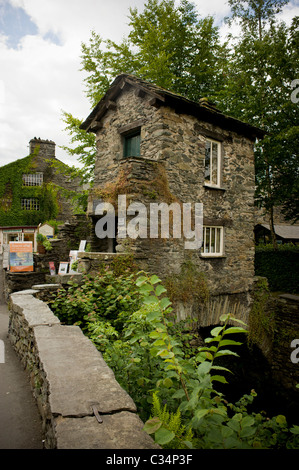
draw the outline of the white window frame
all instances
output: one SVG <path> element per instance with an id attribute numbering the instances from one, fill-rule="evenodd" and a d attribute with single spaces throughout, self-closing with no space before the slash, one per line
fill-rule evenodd
<path id="1" fill-rule="evenodd" d="M 204 175 L 204 182 L 205 186 L 218 187 L 220 187 L 221 183 L 221 166 L 222 168 L 221 155 L 222 143 L 219 141 L 213 139 L 207 138 L 206 140 L 205 149 L 204 170 L 206 169 L 206 149 L 208 142 L 210 145 L 211 150 L 210 153 L 210 175 L 209 179 L 206 179 L 206 175 Z M 213 182 L 214 177 L 213 172 L 213 155 L 212 148 L 213 144 L 217 144 L 217 175 L 216 182 L 217 183 Z"/>
<path id="2" fill-rule="evenodd" d="M 206 257 L 220 257 L 224 255 L 224 226 L 203 226 L 203 245 L 201 251 L 201 256 Z M 219 248 L 217 251 L 217 230 L 220 234 L 219 243 Z M 214 239 L 214 250 L 213 247 L 213 237 Z M 209 231 L 207 234 L 207 229 Z M 209 240 L 206 239 L 209 238 Z"/>
<path id="3" fill-rule="evenodd" d="M 42 186 L 43 182 L 43 173 L 41 172 L 36 172 L 38 173 L 27 174 L 23 174 L 22 179 L 23 177 L 23 186 Z"/>
<path id="4" fill-rule="evenodd" d="M 39 211 L 40 209 L 40 202 L 38 198 L 22 198 L 21 201 L 21 206 L 22 210 L 30 210 Z"/>

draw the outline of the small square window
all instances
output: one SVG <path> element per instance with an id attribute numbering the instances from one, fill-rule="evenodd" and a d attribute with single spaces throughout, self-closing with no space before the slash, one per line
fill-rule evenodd
<path id="1" fill-rule="evenodd" d="M 205 183 L 212 186 L 216 187 L 220 187 L 221 177 L 220 179 L 221 165 L 221 143 L 216 141 L 211 140 L 207 140 L 205 147 Z"/>
<path id="2" fill-rule="evenodd" d="M 123 153 L 124 157 L 139 156 L 140 156 L 140 131 L 138 131 L 124 136 L 124 140 Z"/>
<path id="3" fill-rule="evenodd" d="M 201 254 L 203 256 L 222 256 L 224 251 L 224 246 L 223 227 L 219 226 L 203 226 L 203 244 Z"/>

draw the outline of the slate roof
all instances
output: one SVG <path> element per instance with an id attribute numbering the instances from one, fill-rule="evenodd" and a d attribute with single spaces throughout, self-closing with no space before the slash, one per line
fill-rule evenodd
<path id="1" fill-rule="evenodd" d="M 276 235 L 284 239 L 298 239 L 299 241 L 299 225 L 274 225 L 274 228 Z M 260 224 L 260 225 L 268 230 L 270 230 L 270 228 L 269 224 Z"/>
<path id="2" fill-rule="evenodd" d="M 203 121 L 209 122 L 253 139 L 264 137 L 264 131 L 234 118 L 227 116 L 204 99 L 197 102 L 192 101 L 186 98 L 133 75 L 127 74 L 120 74 L 115 79 L 104 96 L 95 107 L 85 121 L 81 124 L 80 128 L 88 132 L 95 132 L 102 117 L 108 109 L 116 106 L 114 101 L 126 86 L 131 86 L 137 88 L 142 93 L 152 95 L 153 104 L 163 105 L 173 107 L 177 112 L 194 115 Z"/>

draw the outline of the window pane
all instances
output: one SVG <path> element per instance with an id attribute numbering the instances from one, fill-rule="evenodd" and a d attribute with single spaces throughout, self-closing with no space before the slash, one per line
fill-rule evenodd
<path id="1" fill-rule="evenodd" d="M 209 142 L 206 142 L 205 153 L 205 180 L 210 183 L 210 177 L 211 159 L 211 142 L 207 141 Z"/>
<path id="2" fill-rule="evenodd" d="M 205 226 L 203 229 L 203 242 L 204 240 L 203 246 L 201 250 L 202 254 L 209 255 L 213 256 L 222 255 L 223 251 L 223 227 L 209 227 Z"/>
<path id="3" fill-rule="evenodd" d="M 36 198 L 31 198 L 25 199 L 25 198 L 21 200 L 21 204 L 22 210 L 40 210 L 39 200 Z"/>
<path id="4" fill-rule="evenodd" d="M 205 253 L 209 253 L 210 249 L 210 228 L 205 228 Z"/>
<path id="5" fill-rule="evenodd" d="M 215 233 L 216 229 L 215 228 L 211 228 L 211 238 L 210 236 L 211 240 L 210 251 L 211 253 L 215 253 Z"/>
<path id="6" fill-rule="evenodd" d="M 216 245 L 216 252 L 219 253 L 221 252 L 221 229 L 219 228 L 217 228 Z"/>
<path id="7" fill-rule="evenodd" d="M 26 186 L 41 186 L 43 182 L 43 173 L 39 172 L 38 173 L 30 174 L 23 174 L 23 185 Z"/>
<path id="8" fill-rule="evenodd" d="M 125 137 L 124 148 L 124 155 L 125 157 L 134 156 L 140 156 L 140 133 L 137 134 Z"/>
<path id="9" fill-rule="evenodd" d="M 214 142 L 212 144 L 212 178 L 211 182 L 216 185 L 217 183 L 218 185 L 218 144 Z"/>

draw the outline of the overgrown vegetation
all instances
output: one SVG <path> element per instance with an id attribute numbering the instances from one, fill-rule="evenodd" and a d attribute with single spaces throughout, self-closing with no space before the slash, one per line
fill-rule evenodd
<path id="1" fill-rule="evenodd" d="M 198 271 L 198 270 L 191 260 L 186 260 L 182 265 L 180 273 L 176 275 L 174 274 L 167 277 L 164 283 L 168 294 L 172 302 L 187 302 L 193 300 L 199 303 L 205 303 L 209 298 L 209 290 L 203 273 Z"/>
<path id="2" fill-rule="evenodd" d="M 247 331 L 243 323 L 234 319 L 235 326 L 231 326 L 231 319 L 228 314 L 221 317 L 222 324 L 213 328 L 203 347 L 190 346 L 194 336 L 186 323 L 176 324 L 171 321 L 172 307 L 165 288 L 157 276 L 125 269 L 116 274 L 108 266 L 96 277 L 85 276 L 81 285 L 71 282 L 69 289 L 61 289 L 49 304 L 63 323 L 80 325 L 85 333 L 102 353 L 106 362 L 113 370 L 118 381 L 134 400 L 145 425 L 144 429 L 164 448 L 199 448 L 203 449 L 232 448 L 299 448 L 299 426 L 289 427 L 285 417 L 281 415 L 269 418 L 263 413 L 249 413 L 248 408 L 256 396 L 254 389 L 235 403 L 228 403 L 224 395 L 217 390 L 217 384 L 227 384 L 228 369 L 220 365 L 219 360 L 226 356 L 238 354 L 231 349 L 242 344 L 234 340 L 234 334 L 246 336 Z"/>
<path id="3" fill-rule="evenodd" d="M 49 219 L 55 219 L 58 213 L 59 208 L 57 198 L 58 187 L 51 183 L 44 183 L 40 186 L 23 186 L 23 182 L 22 175 L 28 173 L 36 173 L 34 158 L 36 152 L 34 154 L 1 167 L 0 180 L 0 225 L 6 226 L 21 225 L 36 225 Z M 21 198 L 37 198 L 39 201 L 39 210 L 21 210 Z"/>
<path id="4" fill-rule="evenodd" d="M 249 319 L 249 344 L 262 344 L 265 337 L 273 338 L 274 334 L 274 330 L 275 320 L 272 316 L 267 316 L 266 312 L 266 308 L 270 295 L 267 279 L 261 277 L 257 280 L 254 291 L 253 297 L 253 305 L 250 312 Z"/>
<path id="5" fill-rule="evenodd" d="M 299 293 L 298 278 L 299 280 L 299 248 L 297 245 L 287 244 L 283 244 L 274 249 L 273 245 L 260 245 L 256 247 L 255 254 L 255 272 L 257 276 L 263 276 L 267 278 L 269 283 L 269 287 L 271 291 L 278 291 L 290 293 Z"/>

